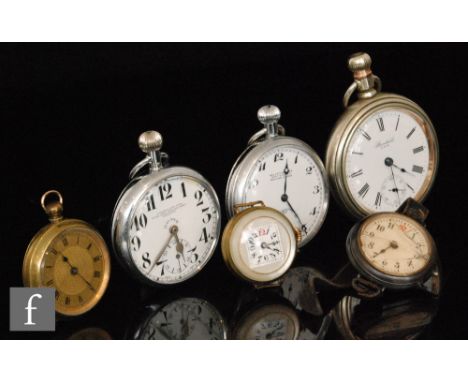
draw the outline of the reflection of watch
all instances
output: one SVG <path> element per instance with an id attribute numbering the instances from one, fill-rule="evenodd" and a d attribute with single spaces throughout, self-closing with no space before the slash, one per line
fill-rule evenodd
<path id="1" fill-rule="evenodd" d="M 285 304 L 266 304 L 257 307 L 246 313 L 239 321 L 233 329 L 232 336 L 233 339 L 253 340 L 297 340 L 300 332 L 300 321 L 297 313 L 292 307 Z"/>
<path id="2" fill-rule="evenodd" d="M 361 297 L 374 297 L 380 294 L 385 288 L 392 289 L 403 289 L 420 286 L 438 270 L 435 266 L 437 262 L 437 252 L 435 244 L 431 236 L 423 225 L 424 221 L 428 214 L 428 210 L 423 206 L 412 199 L 408 199 L 397 212 L 391 212 L 379 213 L 371 215 L 355 225 L 348 234 L 347 245 L 347 252 L 351 263 L 358 272 L 358 276 L 353 279 L 352 285 Z"/>
<path id="3" fill-rule="evenodd" d="M 134 327 L 130 329 L 127 337 L 131 339 L 156 340 L 185 340 L 189 339 L 218 340 L 226 339 L 227 333 L 227 327 L 225 321 L 219 311 L 210 303 L 204 299 L 196 298 L 180 298 L 161 305 L 157 304 L 146 305 L 142 315 Z"/>
<path id="4" fill-rule="evenodd" d="M 412 290 L 402 293 L 387 295 L 380 299 L 367 300 L 349 296 L 344 297 L 335 309 L 334 314 L 335 323 L 341 335 L 346 339 L 414 339 L 420 336 L 432 321 L 437 313 L 438 305 L 438 299 L 432 295 L 416 290 Z"/>

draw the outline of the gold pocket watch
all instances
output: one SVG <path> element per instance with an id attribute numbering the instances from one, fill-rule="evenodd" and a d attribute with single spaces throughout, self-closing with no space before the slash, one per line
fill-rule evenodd
<path id="1" fill-rule="evenodd" d="M 50 190 L 41 197 L 41 206 L 49 217 L 50 223 L 39 231 L 32 239 L 26 251 L 22 272 L 24 285 L 28 287 L 46 287 L 55 288 L 55 308 L 58 313 L 67 316 L 77 316 L 90 310 L 100 301 L 107 287 L 110 274 L 110 258 L 104 239 L 90 224 L 80 220 L 63 218 L 63 197 L 58 191 Z M 49 200 L 53 194 L 58 198 L 53 201 Z"/>
<path id="2" fill-rule="evenodd" d="M 421 203 L 428 194 L 435 179 L 439 157 L 437 136 L 431 121 L 422 108 L 409 99 L 399 95 L 381 92 L 381 80 L 371 72 L 371 57 L 365 53 L 356 53 L 349 58 L 348 65 L 354 76 L 354 81 L 344 95 L 343 104 L 346 109 L 335 125 L 328 143 L 326 154 L 326 167 L 333 193 L 338 202 L 353 216 L 360 218 L 376 212 L 395 211 L 409 196 Z M 359 100 L 348 106 L 350 98 L 355 91 Z"/>
<path id="3" fill-rule="evenodd" d="M 405 289 L 413 287 L 422 287 L 426 281 L 439 272 L 437 266 L 437 250 L 433 239 L 423 224 L 429 212 L 426 208 L 412 199 L 408 199 L 397 212 L 385 212 L 371 215 L 355 225 L 348 234 L 346 250 L 351 263 L 358 272 L 358 276 L 352 280 L 352 287 L 362 296 L 373 297 L 380 294 L 385 288 L 394 289 Z"/>
<path id="4" fill-rule="evenodd" d="M 235 214 L 227 224 L 223 233 L 222 242 L 222 252 L 225 262 L 234 274 L 245 280 L 255 284 L 263 284 L 273 282 L 285 274 L 290 267 L 296 255 L 300 234 L 283 214 L 276 210 L 265 206 L 262 201 L 246 203 L 235 205 Z"/>

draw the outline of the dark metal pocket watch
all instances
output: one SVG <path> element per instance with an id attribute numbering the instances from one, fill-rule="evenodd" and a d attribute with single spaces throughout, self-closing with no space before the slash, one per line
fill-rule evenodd
<path id="1" fill-rule="evenodd" d="M 426 208 L 412 199 L 408 199 L 400 208 L 398 212 L 384 212 L 371 215 L 355 225 L 348 234 L 346 249 L 351 263 L 360 275 L 353 279 L 353 287 L 359 292 L 366 294 L 366 289 L 370 288 L 376 295 L 385 288 L 394 289 L 404 289 L 421 286 L 437 269 L 437 250 L 433 238 L 423 224 L 429 212 Z"/>

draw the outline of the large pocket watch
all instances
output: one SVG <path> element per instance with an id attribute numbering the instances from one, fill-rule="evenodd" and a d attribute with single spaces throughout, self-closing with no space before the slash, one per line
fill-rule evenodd
<path id="1" fill-rule="evenodd" d="M 222 242 L 222 252 L 225 262 L 230 270 L 239 277 L 256 285 L 264 285 L 275 282 L 288 271 L 297 253 L 297 244 L 300 239 L 300 233 L 282 213 L 272 208 L 265 206 L 263 202 L 257 201 L 234 206 L 236 214 L 228 223 L 223 233 Z"/>
<path id="2" fill-rule="evenodd" d="M 381 92 L 381 80 L 371 72 L 371 57 L 365 53 L 356 53 L 349 58 L 348 65 L 354 76 L 354 82 L 345 93 L 343 102 L 346 109 L 337 122 L 328 143 L 326 155 L 326 166 L 333 194 L 336 198 L 351 215 L 360 218 L 375 212 L 394 211 L 409 197 L 422 202 L 428 194 L 434 181 L 438 164 L 438 142 L 432 122 L 424 111 L 414 102 L 400 95 Z M 357 90 L 358 100 L 349 106 L 350 97 Z"/>
<path id="3" fill-rule="evenodd" d="M 405 289 L 413 287 L 424 288 L 424 283 L 438 272 L 437 261 L 437 251 L 433 238 L 423 225 L 428 213 L 426 208 L 412 199 L 407 199 L 397 212 L 385 212 L 373 214 L 356 224 L 351 230 L 348 235 L 346 248 L 350 262 L 358 272 L 358 276 L 352 280 L 352 287 L 362 296 L 373 297 L 379 295 L 385 288 L 394 289 Z"/>
<path id="4" fill-rule="evenodd" d="M 316 235 L 323 223 L 327 212 L 329 199 L 329 191 L 328 182 L 322 162 L 314 150 L 308 145 L 299 139 L 285 136 L 285 129 L 278 124 L 281 114 L 277 106 L 267 105 L 259 109 L 257 115 L 264 128 L 251 137 L 245 150 L 237 160 L 231 171 L 227 184 L 226 195 L 226 206 L 229 217 L 234 216 L 234 205 L 261 200 L 267 205 L 284 213 L 301 232 L 301 240 L 298 246 L 303 246 Z"/>
<path id="5" fill-rule="evenodd" d="M 39 231 L 30 242 L 25 255 L 22 272 L 24 285 L 28 287 L 46 287 L 55 288 L 55 311 L 65 316 L 77 316 L 90 310 L 99 302 L 107 287 L 110 274 L 110 258 L 105 242 L 99 233 L 89 224 L 79 219 L 63 219 L 63 199 L 59 191 L 51 190 L 42 195 L 41 204 L 49 218 L 50 223 Z M 51 200 L 54 194 L 57 200 Z"/>
<path id="6" fill-rule="evenodd" d="M 223 340 L 227 339 L 228 328 L 223 317 L 216 307 L 204 299 L 191 297 L 173 300 L 165 304 L 152 304 L 145 307 L 144 311 L 137 324 L 131 328 L 127 336 L 129 339 L 148 340 Z"/>
<path id="7" fill-rule="evenodd" d="M 196 275 L 208 262 L 215 250 L 221 229 L 220 206 L 215 191 L 208 181 L 197 172 L 186 167 L 169 167 L 167 154 L 160 152 L 163 137 L 156 131 L 147 131 L 139 136 L 139 148 L 148 155 L 132 169 L 130 176 L 130 182 L 122 193 L 116 205 L 113 215 L 111 232 L 114 249 L 125 268 L 138 279 L 153 285 L 163 285 L 179 283 Z M 141 176 L 137 175 L 148 165 L 149 173 Z"/>

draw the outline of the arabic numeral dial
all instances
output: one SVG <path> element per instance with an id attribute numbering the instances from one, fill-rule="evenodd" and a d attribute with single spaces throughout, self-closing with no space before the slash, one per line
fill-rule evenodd
<path id="1" fill-rule="evenodd" d="M 320 228 L 325 214 L 328 196 L 322 170 L 322 165 L 320 161 L 301 148 L 293 146 L 280 146 L 267 151 L 252 167 L 246 179 L 242 202 L 261 200 L 268 206 L 276 209 L 284 213 L 298 230 L 302 231 L 303 241 L 312 237 Z"/>
<path id="2" fill-rule="evenodd" d="M 133 262 L 141 274 L 146 278 L 156 283 L 167 284 L 180 282 L 194 275 L 204 266 L 211 256 L 218 237 L 220 217 L 219 207 L 216 196 L 209 185 L 193 177 L 187 176 L 171 176 L 152 186 L 138 202 L 130 221 L 130 233 L 129 246 Z"/>

